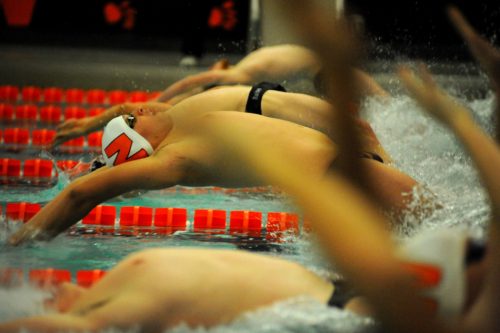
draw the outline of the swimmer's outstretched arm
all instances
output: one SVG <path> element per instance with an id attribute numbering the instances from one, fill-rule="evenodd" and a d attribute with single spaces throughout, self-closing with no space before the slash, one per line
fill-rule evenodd
<path id="1" fill-rule="evenodd" d="M 487 73 L 492 83 L 497 89 L 500 88 L 500 52 L 491 45 L 487 40 L 480 36 L 478 34 L 475 30 L 467 21 L 456 7 L 451 6 L 448 10 L 449 17 L 455 27 L 467 44 L 472 54 Z"/>
<path id="2" fill-rule="evenodd" d="M 161 103 L 154 103 L 126 103 L 114 106 L 107 109 L 102 113 L 96 116 L 77 119 L 70 119 L 60 124 L 57 128 L 56 135 L 52 144 L 52 148 L 71 139 L 88 134 L 101 129 L 111 120 L 116 117 L 122 115 L 132 113 L 142 108 L 151 110 L 155 112 L 168 110 L 171 106 L 169 104 Z"/>
<path id="3" fill-rule="evenodd" d="M 239 72 L 231 69 L 210 70 L 196 74 L 190 75 L 174 83 L 168 87 L 152 101 L 161 102 L 168 102 L 176 96 L 187 93 L 191 90 L 202 87 L 209 84 L 216 83 L 247 83 L 247 77 Z"/>
<path id="4" fill-rule="evenodd" d="M 494 48 L 488 41 L 481 37 L 467 21 L 456 7 L 449 7 L 448 14 L 450 19 L 467 44 L 471 52 L 486 72 L 495 91 L 496 95 L 496 111 L 497 115 L 496 132 L 496 138 L 497 142 L 500 142 L 500 51 Z"/>
<path id="5" fill-rule="evenodd" d="M 165 148 L 161 158 L 154 155 L 143 159 L 127 162 L 114 167 L 104 167 L 80 178 L 71 183 L 50 202 L 46 205 L 30 220 L 9 238 L 9 243 L 15 245 L 32 240 L 47 240 L 56 236 L 86 216 L 94 207 L 103 202 L 124 193 L 139 189 L 158 189 L 177 185 L 182 174 L 179 163 L 169 155 Z"/>
<path id="6" fill-rule="evenodd" d="M 493 219 L 489 230 L 488 255 L 487 259 L 489 271 L 482 291 L 478 299 L 466 316 L 463 326 L 466 332 L 500 332 L 500 322 L 497 318 L 500 307 L 500 180 L 498 176 L 498 170 L 500 170 L 500 149 L 495 143 L 480 127 L 475 124 L 468 111 L 453 100 L 438 88 L 425 68 L 420 69 L 420 79 L 404 67 L 399 73 L 400 77 L 407 88 L 414 97 L 428 112 L 450 128 L 461 141 L 472 157 L 478 169 L 491 201 Z"/>

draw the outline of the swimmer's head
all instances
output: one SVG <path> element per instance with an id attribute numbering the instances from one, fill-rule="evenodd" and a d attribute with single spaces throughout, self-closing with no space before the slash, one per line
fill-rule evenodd
<path id="1" fill-rule="evenodd" d="M 122 163 L 150 156 L 154 151 L 152 146 L 146 139 L 133 129 L 134 126 L 137 119 L 134 115 L 127 115 L 125 116 L 119 116 L 109 121 L 104 130 L 102 140 L 102 155 L 107 166 L 115 166 Z"/>

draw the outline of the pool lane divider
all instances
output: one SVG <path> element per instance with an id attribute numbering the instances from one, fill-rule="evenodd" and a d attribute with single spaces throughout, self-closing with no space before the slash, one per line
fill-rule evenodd
<path id="1" fill-rule="evenodd" d="M 299 215 L 292 212 L 268 212 L 266 220 L 264 224 L 262 212 L 247 210 L 234 210 L 228 211 L 220 209 L 193 209 L 192 223 L 189 219 L 188 208 L 128 206 L 117 207 L 109 205 L 98 205 L 89 212 L 84 218 L 71 228 L 69 232 L 107 234 L 120 236 L 137 235 L 166 235 L 181 231 L 206 232 L 221 234 L 241 234 L 258 237 L 265 236 L 268 241 L 280 241 L 282 234 L 299 235 Z M 40 203 L 18 202 L 7 202 L 5 208 L 5 215 L 2 215 L 6 221 L 20 221 L 26 224 L 42 207 Z M 301 230 L 306 231 L 310 230 L 309 224 L 305 220 Z M 229 215 L 229 223 L 226 222 Z"/>
<path id="2" fill-rule="evenodd" d="M 5 268 L 0 268 L 0 286 L 5 287 L 19 287 L 23 285 L 24 281 L 29 281 L 30 285 L 42 289 L 48 289 L 66 282 L 73 282 L 82 287 L 88 288 L 101 279 L 106 274 L 106 270 L 96 269 L 77 270 L 73 275 L 70 270 L 53 268 L 52 267 L 46 268 L 25 269 L 12 267 L 7 267 Z"/>
<path id="3" fill-rule="evenodd" d="M 58 172 L 83 172 L 88 171 L 90 164 L 72 160 L 60 160 L 55 162 L 49 159 L 29 158 L 24 160 L 11 158 L 0 158 L 0 185 L 10 185 L 23 184 L 41 186 L 53 186 L 57 181 Z"/>
<path id="4" fill-rule="evenodd" d="M 52 143 L 56 135 L 56 130 L 50 129 L 32 129 L 25 127 L 7 127 L 0 130 L 0 137 L 1 151 L 16 153 L 25 152 L 26 150 L 39 151 Z M 68 154 L 78 154 L 86 152 L 91 152 L 100 153 L 103 131 L 97 131 L 84 136 L 79 137 L 69 140 L 54 148 L 55 151 Z"/>
<path id="5" fill-rule="evenodd" d="M 66 89 L 58 87 L 40 87 L 32 85 L 28 85 L 21 88 L 15 85 L 0 85 L 0 102 L 5 103 L 21 103 L 44 104 L 69 104 L 94 105 L 113 105 L 128 102 L 144 102 L 152 99 L 158 96 L 162 92 L 158 91 L 149 92 L 141 90 L 125 91 L 127 90 L 106 90 L 98 88 L 85 89 L 75 88 L 70 88 Z"/>

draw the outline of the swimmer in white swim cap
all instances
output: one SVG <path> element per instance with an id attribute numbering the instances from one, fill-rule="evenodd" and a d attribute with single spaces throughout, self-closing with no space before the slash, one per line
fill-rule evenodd
<path id="1" fill-rule="evenodd" d="M 150 156 L 154 150 L 150 143 L 146 139 L 133 129 L 137 119 L 132 113 L 131 115 L 119 116 L 111 120 L 104 129 L 102 140 L 102 155 L 107 166 L 115 166 L 125 162 Z"/>

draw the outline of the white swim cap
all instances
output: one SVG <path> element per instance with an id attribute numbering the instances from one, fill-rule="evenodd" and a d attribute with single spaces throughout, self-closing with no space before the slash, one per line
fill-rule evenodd
<path id="1" fill-rule="evenodd" d="M 154 151 L 151 145 L 144 137 L 128 126 L 122 115 L 110 120 L 104 129 L 102 139 L 102 154 L 107 166 L 115 166 L 122 163 L 150 156 Z"/>

